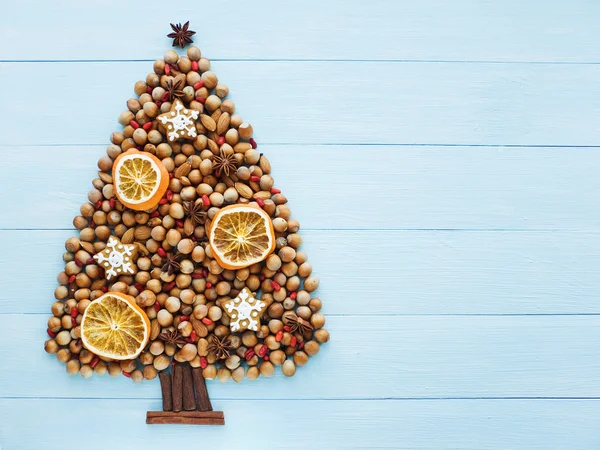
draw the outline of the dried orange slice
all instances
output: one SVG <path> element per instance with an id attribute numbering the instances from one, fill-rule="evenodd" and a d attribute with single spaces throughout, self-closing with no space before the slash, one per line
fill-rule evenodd
<path id="1" fill-rule="evenodd" d="M 134 297 L 116 292 L 109 292 L 90 303 L 84 313 L 81 324 L 81 336 L 83 346 L 96 355 L 116 360 L 123 360 L 132 359 L 138 356 L 147 344 L 150 336 L 150 322 L 146 314 L 136 303 Z"/>
<path id="2" fill-rule="evenodd" d="M 113 165 L 113 180 L 116 196 L 125 206 L 135 210 L 147 210 L 157 205 L 166 192 L 169 184 L 169 175 L 167 170 L 160 160 L 150 153 L 131 149 L 117 157 Z"/>
<path id="3" fill-rule="evenodd" d="M 219 265 L 226 269 L 233 270 L 243 268 L 264 260 L 275 248 L 275 236 L 270 216 L 260 208 L 248 205 L 235 204 L 222 208 L 214 217 L 211 224 L 209 239 L 212 253 Z"/>

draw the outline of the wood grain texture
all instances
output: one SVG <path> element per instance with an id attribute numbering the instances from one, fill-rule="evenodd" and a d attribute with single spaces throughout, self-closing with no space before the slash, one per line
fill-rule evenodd
<path id="1" fill-rule="evenodd" d="M 473 64 L 465 71 L 465 64 L 439 63 L 402 63 L 344 62 L 234 61 L 214 63 L 212 67 L 219 79 L 230 86 L 230 98 L 236 103 L 238 112 L 252 123 L 259 146 L 266 143 L 291 144 L 441 144 L 464 145 L 599 145 L 600 127 L 590 127 L 589 123 L 600 123 L 600 86 L 596 81 L 600 73 L 600 65 L 518 64 Z M 44 124 L 43 133 L 24 132 L 25 125 L 31 120 L 29 103 L 23 101 L 21 89 L 8 89 L 4 94 L 5 103 L 13 106 L 3 121 L 3 145 L 81 145 L 108 142 L 110 133 L 121 128 L 116 119 L 125 108 L 126 100 L 132 96 L 134 83 L 144 78 L 152 68 L 151 62 L 123 62 L 43 63 L 44 84 L 53 87 L 35 98 L 36 109 L 35 122 Z M 2 63 L 0 67 L 0 83 L 9 86 L 17 76 L 21 85 L 35 86 L 40 76 L 40 63 Z"/>
<path id="2" fill-rule="evenodd" d="M 276 378 L 236 383 L 207 382 L 214 409 L 218 399 L 354 399 L 425 398 L 600 397 L 600 361 L 596 356 L 600 341 L 600 316 L 571 316 L 455 317 L 428 316 L 424 317 L 349 316 L 328 318 L 327 327 L 331 334 L 331 341 L 291 378 L 284 377 L 278 369 Z M 39 315 L 1 315 L 0 320 L 0 352 L 7 367 L 19 367 L 19 378 L 8 370 L 0 371 L 0 397 L 19 397 L 160 398 L 159 381 L 136 384 L 125 378 L 67 376 L 64 366 L 43 351 L 46 317 Z M 20 336 L 18 347 L 14 343 L 13 336 Z"/>
<path id="3" fill-rule="evenodd" d="M 587 400 L 491 400 L 365 401 L 324 401 L 222 400 L 215 406 L 225 411 L 226 427 L 187 427 L 181 426 L 149 427 L 144 422 L 144 411 L 160 406 L 157 400 L 127 400 L 0 399 L 0 435 L 3 450 L 64 449 L 65 435 L 54 430 L 64 428 L 64 417 L 76 413 L 96 425 L 92 427 L 72 427 L 67 438 L 71 442 L 84 442 L 87 450 L 105 450 L 107 443 L 107 429 L 123 448 L 166 448 L 189 447 L 191 442 L 202 442 L 201 448 L 226 449 L 266 448 L 271 449 L 377 449 L 412 450 L 450 449 L 473 450 L 505 449 L 528 450 L 569 449 L 596 449 L 600 444 L 597 428 L 597 418 L 600 413 L 600 402 Z M 282 419 L 294 417 L 291 431 L 257 433 L 257 427 L 279 423 Z M 250 420 L 260 413 L 260 422 Z"/>
<path id="4" fill-rule="evenodd" d="M 542 231 L 535 232 L 437 231 L 385 231 L 385 239 L 379 230 L 302 230 L 303 246 L 321 282 L 317 295 L 324 300 L 324 314 L 329 315 L 491 314 L 599 314 L 600 306 L 597 297 L 600 290 L 600 234 Z M 0 313 L 27 313 L 50 314 L 57 274 L 65 268 L 61 257 L 66 239 L 75 233 L 71 231 L 0 231 L 3 251 L 0 255 L 0 299 L 2 306 Z M 23 270 L 23 264 L 14 264 L 14 255 L 20 252 L 31 256 L 27 262 L 27 270 Z M 36 274 L 35 283 L 31 282 L 31 273 Z"/>
<path id="5" fill-rule="evenodd" d="M 241 1 L 170 4 L 167 18 L 163 1 L 146 0 L 143 6 L 117 0 L 41 2 L 25 0 L 4 4 L 0 16 L 0 81 L 4 84 L 0 150 L 0 354 L 0 447 L 4 450 L 60 450 L 78 443 L 95 450 L 115 441 L 119 447 L 151 450 L 194 445 L 212 449 L 293 448 L 597 450 L 600 446 L 600 363 L 597 355 L 600 342 L 600 251 L 598 202 L 600 162 L 600 51 L 597 28 L 600 3 L 592 0 L 525 2 L 518 0 L 420 0 Z M 278 187 L 282 188 L 303 228 L 304 246 L 321 281 L 320 291 L 333 340 L 294 376 L 237 383 L 207 382 L 215 407 L 227 415 L 226 427 L 147 426 L 144 412 L 161 408 L 159 381 L 137 384 L 124 377 L 70 377 L 54 357 L 43 353 L 44 331 L 65 239 L 72 235 L 71 223 L 95 176 L 95 166 L 138 79 L 143 79 L 168 47 L 168 22 L 189 20 L 198 32 L 195 38 L 220 80 L 228 84 L 238 111 L 253 124 L 260 150 L 270 157 Z M 64 427 L 72 417 L 84 418 L 88 426 Z"/>
<path id="6" fill-rule="evenodd" d="M 162 3 L 151 1 L 144 2 L 144 20 L 136 20 L 135 30 L 142 39 L 132 39 L 131 17 L 139 17 L 140 9 L 135 3 L 104 0 L 85 5 L 75 0 L 63 1 L 57 4 L 20 0 L 19 7 L 6 7 L 0 21 L 5 38 L 0 44 L 0 57 L 12 60 L 123 60 L 156 59 L 170 46 L 168 21 L 191 21 L 193 29 L 198 32 L 194 38 L 197 45 L 214 58 L 227 59 L 305 59 L 438 60 L 599 62 L 596 28 L 600 5 L 592 0 L 554 1 L 542 8 L 538 2 L 458 0 L 451 2 L 440 0 L 405 1 L 381 0 L 366 2 L 358 0 L 319 1 L 269 0 L 249 3 L 242 0 L 203 3 L 201 9 L 185 2 L 170 4 L 167 18 Z M 226 40 L 223 33 L 223 21 L 206 18 L 226 18 Z M 28 23 L 27 37 L 23 33 L 22 23 Z"/>
<path id="7" fill-rule="evenodd" d="M 276 184 L 288 198 L 294 215 L 301 223 L 303 229 L 440 229 L 597 230 L 600 226 L 600 210 L 596 207 L 600 181 L 600 152 L 593 148 L 511 148 L 360 146 L 288 146 L 266 145 L 260 148 L 270 160 Z M 0 217 L 0 229 L 70 228 L 97 175 L 97 159 L 105 153 L 102 146 L 16 147 L 0 147 L 0 177 L 7 186 L 25 186 L 37 194 L 24 201 L 15 195 L 0 196 L 0 209 L 10 212 Z"/>

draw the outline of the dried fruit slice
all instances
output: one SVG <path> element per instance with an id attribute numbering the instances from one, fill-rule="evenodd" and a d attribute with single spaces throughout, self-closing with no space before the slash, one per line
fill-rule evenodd
<path id="1" fill-rule="evenodd" d="M 220 265 L 226 269 L 232 270 L 247 267 L 263 260 L 275 249 L 275 236 L 270 216 L 260 208 L 248 205 L 235 204 L 222 208 L 214 217 L 210 229 L 209 240 L 213 256 Z"/>
<path id="2" fill-rule="evenodd" d="M 169 175 L 167 170 L 159 159 L 150 153 L 131 149 L 117 157 L 113 165 L 113 178 L 116 197 L 126 206 L 135 210 L 147 210 L 157 205 L 166 192 L 169 184 Z"/>
<path id="3" fill-rule="evenodd" d="M 90 303 L 83 316 L 81 324 L 81 335 L 83 346 L 93 353 L 103 357 L 118 360 L 126 360 L 135 358 L 140 354 L 148 342 L 150 333 L 150 322 L 146 314 L 136 303 L 134 297 L 116 292 L 109 292 Z"/>

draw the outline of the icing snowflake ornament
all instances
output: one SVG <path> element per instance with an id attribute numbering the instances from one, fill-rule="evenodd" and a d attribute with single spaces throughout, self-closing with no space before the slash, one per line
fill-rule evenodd
<path id="1" fill-rule="evenodd" d="M 167 132 L 167 137 L 170 142 L 173 142 L 181 138 L 186 139 L 195 139 L 197 135 L 195 123 L 199 116 L 199 111 L 186 108 L 180 100 L 176 98 L 169 112 L 159 115 L 157 118 L 161 124 L 165 125 Z"/>
<path id="2" fill-rule="evenodd" d="M 137 247 L 134 245 L 122 244 L 116 237 L 110 236 L 107 246 L 104 250 L 93 257 L 101 267 L 105 269 L 105 275 L 107 280 L 108 280 L 119 275 L 132 274 L 136 272 L 133 260 L 137 254 Z"/>
<path id="3" fill-rule="evenodd" d="M 260 324 L 260 319 L 267 307 L 267 303 L 256 299 L 248 289 L 244 288 L 238 295 L 238 296 L 223 303 L 224 310 L 231 319 L 230 326 L 232 332 L 249 330 L 258 331 Z"/>

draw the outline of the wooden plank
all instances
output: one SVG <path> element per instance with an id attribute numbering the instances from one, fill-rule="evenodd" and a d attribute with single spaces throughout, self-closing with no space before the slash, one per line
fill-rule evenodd
<path id="1" fill-rule="evenodd" d="M 144 421 L 144 411 L 160 404 L 151 400 L 127 400 L 0 399 L 0 434 L 3 450 L 64 449 L 65 436 L 54 431 L 64 426 L 64 419 L 76 413 L 94 426 L 72 426 L 68 438 L 74 442 L 84 442 L 87 450 L 102 450 L 106 448 L 107 429 L 111 436 L 117 436 L 121 448 L 164 448 L 187 447 L 193 442 L 202 442 L 202 448 L 235 448 L 304 449 L 309 448 L 445 450 L 452 449 L 470 450 L 493 449 L 536 450 L 561 449 L 596 450 L 600 445 L 596 420 L 600 413 L 600 400 L 516 400 L 340 401 L 240 400 L 220 401 L 218 406 L 224 410 L 227 420 L 226 427 L 147 427 Z M 289 429 L 291 423 L 297 432 L 274 432 Z M 258 434 L 257 427 L 266 429 Z"/>
<path id="2" fill-rule="evenodd" d="M 528 229 L 560 229 L 597 230 L 600 226 L 600 211 L 596 206 L 600 183 L 600 152 L 591 148 L 516 148 L 341 146 L 287 146 L 265 145 L 260 148 L 270 160 L 276 184 L 288 198 L 294 215 L 301 222 L 303 229 Z M 0 195 L 0 208 L 11 213 L 0 216 L 0 228 L 32 229 L 41 228 L 72 228 L 72 218 L 78 214 L 81 203 L 86 202 L 93 178 L 97 177 L 97 159 L 105 153 L 102 147 L 0 147 L 0 176 L 5 185 L 35 193 L 23 201 L 19 195 Z"/>
<path id="3" fill-rule="evenodd" d="M 157 59 L 172 43 L 165 35 L 169 32 L 168 20 L 192 20 L 192 28 L 198 32 L 194 38 L 197 44 L 213 57 L 240 59 L 389 59 L 552 61 L 599 61 L 600 55 L 596 41 L 596 23 L 600 10 L 598 2 L 585 0 L 552 2 L 551 7 L 542 8 L 538 3 L 509 0 L 500 2 L 424 0 L 418 2 L 339 0 L 321 1 L 266 0 L 250 3 L 239 0 L 204 3 L 201 9 L 192 9 L 186 3 L 170 4 L 167 16 L 162 2 L 150 0 L 144 2 L 144 15 L 151 20 L 136 21 L 132 30 L 131 18 L 140 15 L 140 9 L 133 3 L 105 0 L 86 5 L 74 0 L 63 1 L 58 5 L 23 0 L 11 5 L 0 18 L 4 38 L 0 45 L 0 54 L 4 60 L 40 60 Z M 227 39 L 223 39 L 223 21 L 206 18 L 225 18 Z"/>
<path id="4" fill-rule="evenodd" d="M 362 316 L 328 317 L 327 329 L 331 332 L 331 341 L 304 367 L 300 367 L 294 377 L 286 378 L 277 369 L 276 378 L 236 383 L 207 382 L 214 408 L 220 410 L 217 399 L 317 399 L 533 397 L 600 397 L 600 361 L 597 357 L 600 340 L 600 316 L 517 316 L 505 317 L 471 316 L 467 317 L 427 316 L 410 317 Z M 3 356 L 3 367 L 18 367 L 18 378 L 12 370 L 0 371 L 0 397 L 26 397 L 155 398 L 159 404 L 160 389 L 158 381 L 135 384 L 129 379 L 94 376 L 89 379 L 67 375 L 64 366 L 56 361 L 55 356 L 43 353 L 47 317 L 40 315 L 1 315 L 0 320 L 0 352 Z"/>
<path id="5" fill-rule="evenodd" d="M 465 70 L 465 64 L 429 63 L 319 62 L 259 61 L 249 62 L 214 62 L 213 68 L 219 78 L 231 87 L 231 96 L 241 114 L 253 123 L 258 144 L 412 144 L 597 146 L 600 141 L 600 128 L 591 124 L 600 123 L 600 86 L 596 81 L 598 68 L 594 65 L 521 64 L 472 64 Z M 8 89 L 3 100 L 12 110 L 3 120 L 3 145 L 77 145 L 106 143 L 111 133 L 121 128 L 116 121 L 132 91 L 135 81 L 146 77 L 153 65 L 149 62 L 92 62 L 88 63 L 44 63 L 44 85 L 53 87 L 35 99 L 35 115 L 30 102 L 24 100 L 20 89 Z M 33 63 L 3 63 L 0 67 L 0 83 L 10 86 L 16 78 L 24 86 L 34 86 L 40 83 L 40 66 Z M 28 127 L 43 124 L 43 132 L 30 133 Z"/>
<path id="6" fill-rule="evenodd" d="M 317 295 L 323 300 L 325 314 L 395 315 L 426 314 L 600 314 L 600 304 L 597 299 L 600 288 L 600 235 L 596 233 L 546 232 L 514 232 L 390 231 L 368 230 L 359 231 L 311 230 L 302 232 L 306 251 L 321 282 Z M 1 313 L 34 313 L 49 314 L 58 273 L 64 268 L 61 257 L 66 239 L 73 234 L 69 231 L 42 231 L 0 231 L 3 252 L 0 256 L 0 285 Z"/>

